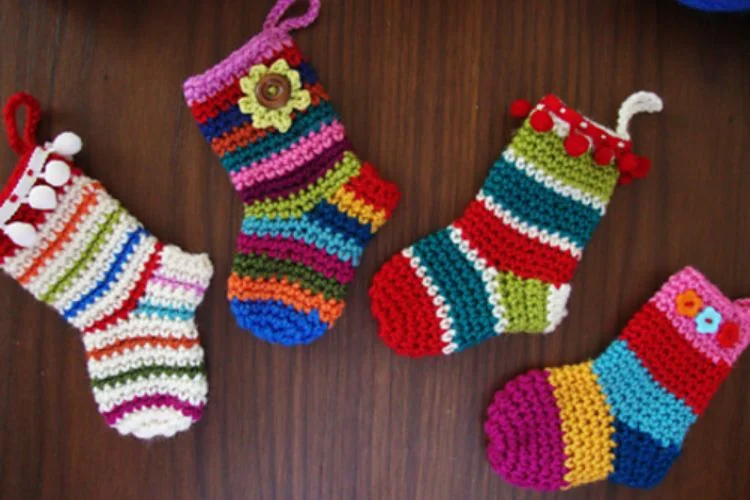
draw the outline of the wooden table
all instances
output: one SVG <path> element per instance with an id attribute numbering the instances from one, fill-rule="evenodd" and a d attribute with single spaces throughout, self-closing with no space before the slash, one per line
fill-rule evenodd
<path id="1" fill-rule="evenodd" d="M 91 395 L 78 333 L 5 276 L 0 283 L 0 498 L 467 499 L 544 497 L 513 488 L 493 474 L 485 458 L 484 411 L 494 392 L 513 376 L 528 369 L 582 360 L 600 353 L 639 306 L 669 274 L 690 263 L 700 268 L 732 297 L 750 293 L 750 18 L 695 13 L 667 0 L 612 1 L 484 0 L 325 0 L 318 23 L 297 35 L 299 44 L 317 68 L 359 151 L 401 187 L 403 198 L 395 217 L 371 243 L 349 296 L 349 306 L 336 328 L 310 347 L 288 349 L 264 343 L 236 327 L 223 296 L 242 208 L 217 160 L 212 156 L 182 99 L 180 85 L 186 77 L 211 65 L 259 29 L 272 0 L 0 1 L 0 94 L 4 99 L 20 88 L 34 93 L 44 104 L 43 138 L 70 129 L 84 137 L 81 168 L 104 183 L 154 233 L 189 250 L 210 252 L 217 273 L 198 318 L 208 362 L 211 398 L 204 418 L 193 430 L 170 440 L 147 443 L 119 436 L 101 422 Z M 667 107 L 661 116 L 636 118 L 632 128 L 638 151 L 654 159 L 650 177 L 618 191 L 576 274 L 568 318 L 557 332 L 546 337 L 516 336 L 496 339 L 455 357 L 414 361 L 395 356 L 377 337 L 366 294 L 371 275 L 388 256 L 460 215 L 513 131 L 507 108 L 514 99 L 554 92 L 598 121 L 613 124 L 620 100 L 641 87 L 661 93 Z M 662 485 L 649 494 L 603 483 L 582 488 L 560 498 L 750 498 L 750 360 L 746 354 L 687 437 L 683 454 Z M 3 147 L 0 175 L 6 178 L 16 159 L 8 147 Z"/>

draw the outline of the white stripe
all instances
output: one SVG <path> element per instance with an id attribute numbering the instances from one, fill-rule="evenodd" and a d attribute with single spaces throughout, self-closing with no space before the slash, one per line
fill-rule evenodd
<path id="1" fill-rule="evenodd" d="M 28 290 L 38 298 L 44 294 L 68 272 L 94 240 L 101 226 L 118 206 L 111 197 L 99 197 L 93 206 L 89 207 L 87 213 L 81 218 L 71 234 L 66 237 L 66 241 L 53 257 L 48 259 L 28 285 Z"/>
<path id="2" fill-rule="evenodd" d="M 123 212 L 109 234 L 108 238 L 100 248 L 97 254 L 85 264 L 85 268 L 78 272 L 76 276 L 54 300 L 53 305 L 60 312 L 67 310 L 71 305 L 93 289 L 104 277 L 106 273 L 127 241 L 127 236 L 138 228 L 139 224 L 132 216 Z"/>
<path id="3" fill-rule="evenodd" d="M 559 287 L 552 285 L 548 285 L 547 298 L 547 327 L 543 333 L 550 333 L 555 330 L 567 315 L 568 311 L 566 307 L 571 290 L 570 284 L 564 284 Z"/>
<path id="4" fill-rule="evenodd" d="M 89 359 L 87 364 L 90 377 L 100 379 L 110 377 L 141 368 L 145 368 L 153 366 L 184 367 L 198 367 L 202 362 L 204 357 L 203 350 L 199 344 L 188 349 L 182 348 L 175 349 L 170 347 L 157 347 L 141 345 L 110 356 L 103 357 L 99 360 Z"/>
<path id="5" fill-rule="evenodd" d="M 72 325 L 80 329 L 84 329 L 91 326 L 97 321 L 115 312 L 128 299 L 130 292 L 134 289 L 144 270 L 147 262 L 155 250 L 157 239 L 151 235 L 144 235 L 136 245 L 132 252 L 127 256 L 127 260 L 109 284 L 109 288 L 104 293 L 98 297 L 94 303 L 89 305 L 69 321 Z"/>
<path id="6" fill-rule="evenodd" d="M 494 331 L 496 335 L 502 334 L 508 326 L 508 321 L 506 317 L 506 311 L 502 303 L 497 279 L 499 274 L 498 270 L 487 264 L 486 260 L 478 256 L 478 250 L 472 249 L 469 241 L 463 238 L 461 229 L 449 224 L 448 228 L 450 239 L 453 243 L 464 256 L 481 275 L 481 278 L 485 286 L 485 290 L 488 295 L 488 302 L 492 310 L 492 314 L 495 319 Z"/>
<path id="7" fill-rule="evenodd" d="M 505 209 L 489 195 L 480 190 L 475 199 L 480 202 L 491 212 L 498 218 L 518 232 L 545 245 L 556 248 L 568 253 L 577 260 L 581 261 L 582 255 L 582 249 L 572 242 L 567 237 L 563 237 L 557 232 L 551 234 L 546 231 L 535 226 L 530 226 L 519 218 L 512 215 L 510 211 Z"/>
<path id="8" fill-rule="evenodd" d="M 413 252 L 413 247 L 410 246 L 401 251 L 402 255 L 409 260 L 410 267 L 412 268 L 436 307 L 436 316 L 442 333 L 440 338 L 446 344 L 441 351 L 446 355 L 453 353 L 459 346 L 452 341 L 455 337 L 456 333 L 452 328 L 453 320 L 450 316 L 450 305 L 446 301 L 439 288 L 433 281 L 428 272 L 426 267 L 422 266 L 419 257 L 415 256 Z"/>
<path id="9" fill-rule="evenodd" d="M 129 413 L 123 416 L 114 426 L 120 434 L 125 435 L 131 434 L 141 439 L 150 439 L 156 437 L 171 437 L 178 432 L 187 430 L 192 425 L 192 418 L 188 416 L 183 415 L 180 411 L 173 408 L 147 408 Z"/>
<path id="10" fill-rule="evenodd" d="M 198 406 L 207 402 L 208 383 L 204 375 L 190 378 L 184 375 L 172 375 L 172 376 L 144 379 L 140 379 L 121 385 L 93 389 L 94 396 L 100 413 L 105 413 L 124 403 L 139 397 L 167 394 L 174 396 L 193 405 Z"/>
<path id="11" fill-rule="evenodd" d="M 529 177 L 542 184 L 559 195 L 572 200 L 585 206 L 597 211 L 601 216 L 605 215 L 606 211 L 607 202 L 592 194 L 587 193 L 573 186 L 569 185 L 540 169 L 517 153 L 510 146 L 503 152 L 503 158 Z"/>
<path id="12" fill-rule="evenodd" d="M 140 338 L 146 335 L 167 339 L 198 339 L 198 331 L 193 322 L 178 319 L 141 317 L 131 317 L 126 321 L 120 322 L 106 329 L 82 335 L 84 346 L 87 352 L 104 348 L 125 340 Z"/>

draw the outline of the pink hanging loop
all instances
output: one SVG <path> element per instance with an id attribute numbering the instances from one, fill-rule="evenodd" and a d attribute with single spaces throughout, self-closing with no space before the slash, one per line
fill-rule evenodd
<path id="1" fill-rule="evenodd" d="M 39 103 L 34 97 L 27 93 L 19 92 L 9 98 L 4 108 L 3 114 L 8 140 L 11 147 L 17 154 L 22 155 L 35 147 L 37 143 L 36 133 L 41 117 L 41 111 Z M 26 107 L 26 121 L 23 132 L 23 137 L 19 134 L 17 122 L 17 111 L 22 106 Z"/>
<path id="2" fill-rule="evenodd" d="M 278 0 L 275 5 L 269 13 L 264 24 L 264 30 L 277 28 L 287 32 L 294 30 L 303 28 L 308 26 L 314 22 L 318 16 L 320 8 L 320 0 L 309 0 L 309 7 L 306 13 L 301 16 L 285 20 L 279 24 L 279 22 L 286 12 L 297 0 Z"/>

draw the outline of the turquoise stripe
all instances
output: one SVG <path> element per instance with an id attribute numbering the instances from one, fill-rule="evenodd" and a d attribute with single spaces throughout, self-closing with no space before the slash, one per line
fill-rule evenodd
<path id="1" fill-rule="evenodd" d="M 155 316 L 172 320 L 181 320 L 185 321 L 194 318 L 194 309 L 182 307 L 177 308 L 160 306 L 149 302 L 149 300 L 141 300 L 133 313 L 139 314 L 143 314 L 151 317 Z"/>
<path id="2" fill-rule="evenodd" d="M 249 235 L 291 238 L 305 242 L 339 258 L 343 262 L 351 262 L 355 267 L 359 264 L 363 250 L 355 238 L 347 238 L 344 234 L 333 231 L 304 214 L 301 218 L 290 218 L 286 219 L 261 217 L 246 217 L 242 224 L 242 232 Z"/>
<path id="3" fill-rule="evenodd" d="M 448 229 L 443 229 L 424 238 L 414 245 L 414 255 L 418 257 L 450 308 L 449 314 L 453 322 L 452 328 L 457 332 L 454 341 L 459 351 L 477 344 L 494 335 L 495 319 L 489 304 L 489 296 L 479 273 L 450 239 Z"/>
<path id="4" fill-rule="evenodd" d="M 271 133 L 256 142 L 228 153 L 221 157 L 221 161 L 226 170 L 231 172 L 239 170 L 243 167 L 269 157 L 274 154 L 287 149 L 302 138 L 307 136 L 312 132 L 319 132 L 323 125 L 328 125 L 339 118 L 330 103 L 322 101 L 319 106 L 308 108 L 307 112 L 298 115 L 290 129 L 284 133 Z"/>
<path id="5" fill-rule="evenodd" d="M 632 429 L 648 434 L 664 447 L 681 445 L 689 427 L 696 421 L 697 417 L 685 403 L 667 391 L 655 381 L 633 352 L 629 350 L 625 341 L 617 340 L 594 362 L 593 369 L 616 419 Z"/>
<path id="6" fill-rule="evenodd" d="M 599 211 L 555 192 L 517 168 L 513 164 L 502 158 L 493 165 L 483 187 L 483 191 L 515 216 L 530 225 L 544 229 L 550 233 L 558 233 L 574 242 L 580 247 L 584 247 L 590 238 L 601 217 Z"/>

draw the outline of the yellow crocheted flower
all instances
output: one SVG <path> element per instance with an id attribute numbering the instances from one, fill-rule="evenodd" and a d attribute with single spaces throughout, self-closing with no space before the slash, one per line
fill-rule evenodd
<path id="1" fill-rule="evenodd" d="M 692 289 L 683 292 L 676 297 L 676 306 L 677 312 L 681 315 L 693 318 L 699 313 L 703 306 L 703 302 L 700 296 Z"/>
<path id="2" fill-rule="evenodd" d="M 302 111 L 307 109 L 311 103 L 311 96 L 307 90 L 303 89 L 299 72 L 289 67 L 287 61 L 283 59 L 277 59 L 270 68 L 261 63 L 250 68 L 249 75 L 240 79 L 240 86 L 246 96 L 241 98 L 238 103 L 241 112 L 252 116 L 253 126 L 259 129 L 273 127 L 283 133 L 289 130 L 292 124 L 292 114 L 294 110 Z"/>

